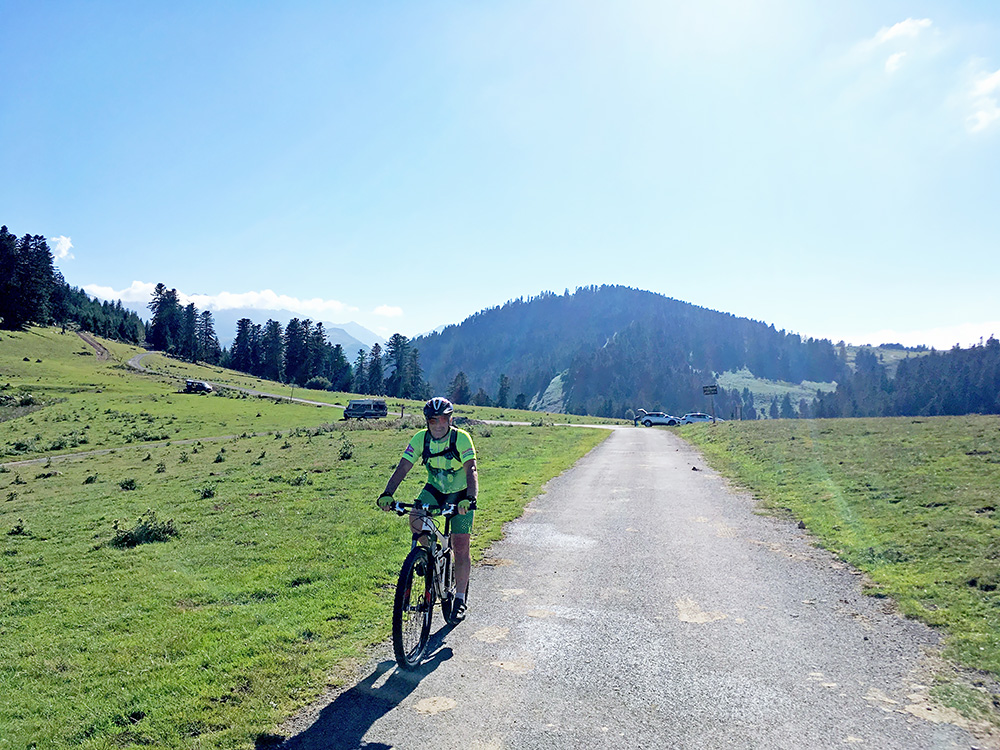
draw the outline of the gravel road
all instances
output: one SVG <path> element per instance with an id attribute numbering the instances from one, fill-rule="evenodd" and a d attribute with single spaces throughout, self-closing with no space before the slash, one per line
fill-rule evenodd
<path id="1" fill-rule="evenodd" d="M 751 498 L 730 490 L 689 445 L 664 429 L 619 429 L 574 468 L 551 482 L 473 573 L 472 609 L 466 622 L 451 630 L 436 615 L 433 651 L 425 667 L 411 675 L 397 670 L 387 647 L 376 654 L 353 685 L 300 715 L 283 730 L 286 750 L 349 748 L 419 750 L 434 748 L 504 749 L 547 748 L 983 748 L 995 746 L 948 721 L 957 718 L 932 707 L 927 696 L 938 643 L 932 630 L 898 616 L 888 601 L 862 596 L 860 577 L 827 553 L 812 546 L 806 533 L 791 523 L 753 515 Z M 489 488 L 484 486 L 482 512 L 489 513 Z"/>

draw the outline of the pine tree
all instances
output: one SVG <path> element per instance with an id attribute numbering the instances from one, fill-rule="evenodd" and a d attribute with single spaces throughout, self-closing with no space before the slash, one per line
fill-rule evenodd
<path id="1" fill-rule="evenodd" d="M 352 390 L 357 393 L 362 394 L 367 393 L 368 384 L 367 377 L 367 352 L 363 349 L 359 349 L 357 355 L 354 365 L 352 381 Z"/>
<path id="2" fill-rule="evenodd" d="M 150 324 L 149 339 L 149 346 L 153 349 L 164 352 L 173 353 L 180 338 L 181 309 L 176 289 L 168 290 L 164 284 L 160 283 L 155 286 L 152 301 L 147 305 L 153 314 Z"/>
<path id="3" fill-rule="evenodd" d="M 310 321 L 301 321 L 297 318 L 292 318 L 286 326 L 284 336 L 284 382 L 302 385 L 308 380 L 308 359 L 309 355 L 308 341 Z"/>
<path id="4" fill-rule="evenodd" d="M 506 408 L 508 404 L 511 386 L 510 378 L 505 374 L 501 374 L 499 379 L 497 396 L 495 404 L 497 407 Z"/>
<path id="5" fill-rule="evenodd" d="M 20 327 L 20 317 L 18 313 L 18 305 L 19 297 L 16 274 L 18 253 L 16 236 L 9 232 L 5 225 L 0 230 L 0 327 L 11 330 Z"/>
<path id="6" fill-rule="evenodd" d="M 377 395 L 384 394 L 385 390 L 384 382 L 382 350 L 380 345 L 376 342 L 369 353 L 367 375 L 367 388 L 366 393 Z"/>
<path id="7" fill-rule="evenodd" d="M 460 404 L 466 404 L 470 403 L 472 395 L 467 378 L 464 372 L 460 371 L 453 380 L 448 391 L 448 397 L 453 403 Z"/>
<path id="8" fill-rule="evenodd" d="M 780 410 L 780 418 L 785 419 L 794 419 L 796 415 L 794 408 L 792 404 L 790 395 L 787 391 L 781 401 Z"/>
<path id="9" fill-rule="evenodd" d="M 351 367 L 345 356 L 342 345 L 337 344 L 332 347 L 331 357 L 330 374 L 331 390 L 335 391 L 344 392 L 350 391 L 351 387 Z"/>
<path id="10" fill-rule="evenodd" d="M 177 354 L 188 361 L 197 362 L 200 358 L 198 338 L 198 312 L 194 304 L 190 302 L 183 310 L 181 314 L 179 333 L 178 339 L 174 344 Z"/>
<path id="11" fill-rule="evenodd" d="M 237 323 L 237 330 L 230 356 L 230 367 L 239 371 L 249 373 L 253 371 L 253 333 L 254 325 L 250 318 L 241 318 Z"/>
<path id="12" fill-rule="evenodd" d="M 262 378 L 274 381 L 281 381 L 284 367 L 284 334 L 281 324 L 275 320 L 269 319 L 265 324 L 260 343 L 260 356 L 257 375 Z"/>
<path id="13" fill-rule="evenodd" d="M 407 367 L 407 381 L 404 383 L 402 397 L 418 400 L 425 400 L 430 398 L 429 387 L 423 377 L 423 372 L 420 363 L 419 350 L 415 347 L 409 348 L 409 363 Z"/>
<path id="14" fill-rule="evenodd" d="M 208 363 L 217 364 L 221 356 L 221 348 L 214 327 L 213 315 L 210 310 L 205 310 L 197 317 L 197 342 L 199 358 Z"/>
<path id="15" fill-rule="evenodd" d="M 403 397 L 411 378 L 408 371 L 410 363 L 408 338 L 396 332 L 387 342 L 385 361 L 387 366 L 392 368 L 392 374 L 385 379 L 385 394 L 392 396 Z"/>

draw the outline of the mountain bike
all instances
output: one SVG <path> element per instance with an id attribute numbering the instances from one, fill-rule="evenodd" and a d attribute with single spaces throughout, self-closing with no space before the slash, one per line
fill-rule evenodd
<path id="1" fill-rule="evenodd" d="M 395 593 L 392 620 L 392 641 L 396 662 L 403 669 L 414 669 L 422 658 L 427 646 L 433 615 L 435 599 L 440 600 L 443 618 L 450 625 L 457 625 L 459 621 L 453 618 L 456 589 L 453 552 L 451 547 L 450 526 L 452 517 L 457 514 L 457 504 L 449 504 L 443 509 L 444 529 L 440 530 L 435 519 L 424 506 L 414 503 L 394 502 L 391 507 L 400 517 L 413 508 L 422 518 L 421 534 L 428 537 L 428 545 L 424 546 L 413 540 L 411 549 L 401 568 Z"/>

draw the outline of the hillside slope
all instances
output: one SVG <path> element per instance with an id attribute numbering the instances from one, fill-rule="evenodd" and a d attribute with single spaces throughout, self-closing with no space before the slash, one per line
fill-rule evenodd
<path id="1" fill-rule="evenodd" d="M 762 378 L 797 383 L 804 381 L 831 382 L 846 374 L 846 365 L 829 340 L 803 339 L 763 323 L 707 309 L 645 291 L 619 286 L 592 286 L 561 295 L 546 292 L 534 298 L 512 300 L 502 306 L 488 309 L 438 333 L 415 339 L 428 380 L 436 392 L 446 391 L 458 372 L 464 372 L 473 393 L 482 388 L 490 396 L 496 395 L 501 374 L 511 379 L 511 400 L 519 393 L 531 400 L 543 394 L 556 376 L 561 376 L 562 411 L 620 417 L 631 407 L 679 410 L 702 403 L 701 385 L 715 382 L 715 374 L 745 368 Z M 729 394 L 719 394 L 718 412 L 731 407 Z"/>

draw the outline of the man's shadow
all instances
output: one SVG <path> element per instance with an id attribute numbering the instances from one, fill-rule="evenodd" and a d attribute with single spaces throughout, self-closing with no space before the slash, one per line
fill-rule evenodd
<path id="1" fill-rule="evenodd" d="M 406 671 L 398 668 L 393 660 L 379 662 L 374 671 L 354 686 L 342 693 L 331 703 L 322 710 L 317 720 L 306 730 L 288 739 L 279 747 L 283 750 L 392 750 L 393 746 L 379 742 L 365 743 L 364 736 L 376 721 L 395 708 L 414 691 L 420 681 L 453 656 L 452 648 L 442 645 L 445 638 L 454 627 L 446 624 L 429 638 L 427 656 L 414 670 Z M 395 669 L 381 685 L 374 687 L 389 671 Z"/>

